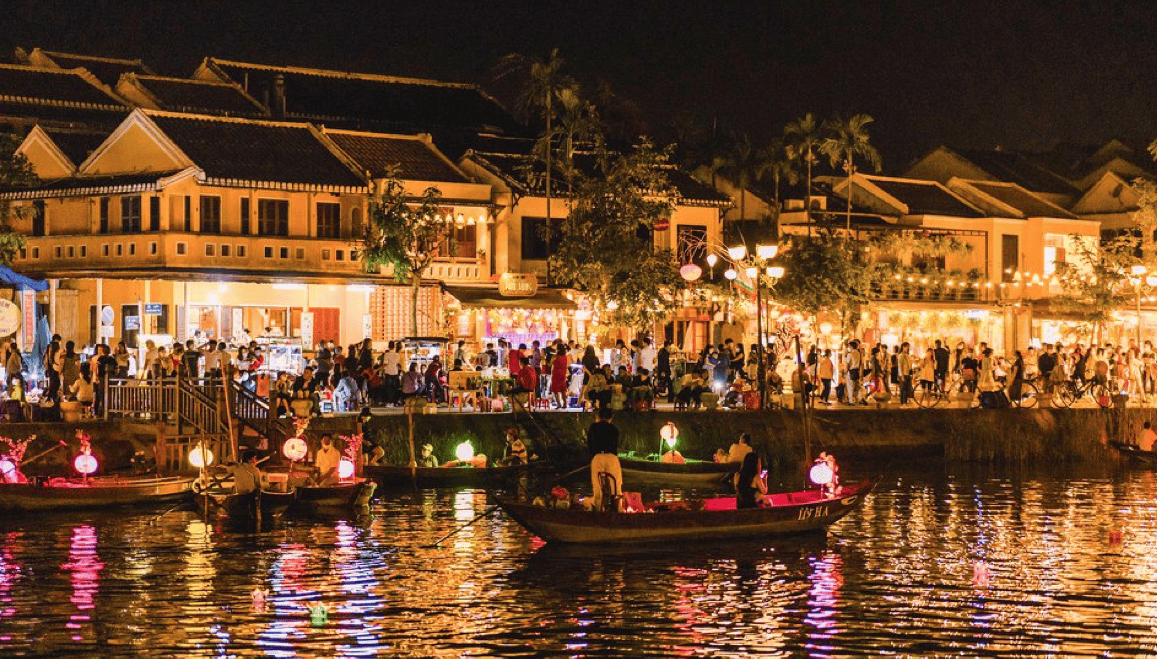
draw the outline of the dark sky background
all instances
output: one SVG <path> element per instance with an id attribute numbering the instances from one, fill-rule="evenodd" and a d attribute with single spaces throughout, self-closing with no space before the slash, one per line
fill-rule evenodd
<path id="1" fill-rule="evenodd" d="M 872 138 L 884 154 L 886 171 L 899 171 L 911 158 L 936 145 L 1045 149 L 1059 142 L 1095 143 L 1114 136 L 1140 140 L 1157 137 L 1157 2 L 1015 2 L 828 2 L 820 0 L 726 2 L 718 0 L 647 2 L 500 2 L 278 2 L 154 0 L 150 2 L 4 0 L 3 45 L 8 54 L 17 46 L 142 58 L 160 73 L 188 76 L 205 55 L 280 64 L 291 64 L 481 83 L 503 98 L 509 91 L 491 83 L 489 71 L 509 51 L 542 56 L 559 46 L 570 71 L 582 80 L 605 79 L 620 94 L 637 102 L 654 128 L 668 121 L 675 111 L 688 110 L 762 143 L 780 132 L 784 123 L 810 110 L 822 117 L 835 113 L 867 112 L 876 118 Z"/>

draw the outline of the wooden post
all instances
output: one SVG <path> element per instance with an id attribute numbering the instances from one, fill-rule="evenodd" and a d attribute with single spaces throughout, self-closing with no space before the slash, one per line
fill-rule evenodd
<path id="1" fill-rule="evenodd" d="M 181 409 L 182 381 L 183 379 L 179 363 L 176 370 L 174 398 L 176 433 L 179 437 L 182 433 L 182 418 Z M 164 387 L 162 378 L 162 388 Z"/>
<path id="2" fill-rule="evenodd" d="M 108 419 L 109 405 L 109 401 L 110 397 L 109 392 L 109 379 L 107 367 L 102 377 L 102 396 L 103 400 L 102 409 L 102 419 L 106 420 Z"/>
<path id="3" fill-rule="evenodd" d="M 412 408 L 406 410 L 408 422 L 408 443 L 410 459 L 410 464 L 413 482 L 415 489 L 417 489 L 416 472 L 417 466 L 414 439 L 414 424 Z"/>
<path id="4" fill-rule="evenodd" d="M 231 371 L 232 365 L 230 364 L 223 369 L 221 383 L 223 397 L 226 417 L 226 429 L 229 435 L 229 446 L 232 456 L 232 460 L 236 461 L 239 455 L 238 451 L 240 428 L 234 421 L 234 396 L 230 386 L 230 380 L 225 377 L 231 375 Z M 209 382 L 213 382 L 210 378 Z"/>
<path id="5" fill-rule="evenodd" d="M 801 399 L 802 403 L 802 414 L 804 425 L 804 450 L 805 456 L 804 465 L 805 477 L 811 463 L 812 458 L 811 441 L 811 426 L 809 410 L 809 398 L 806 385 L 804 381 L 806 374 L 805 364 L 802 357 L 802 350 L 798 333 L 795 338 L 797 358 L 797 366 L 800 370 Z"/>

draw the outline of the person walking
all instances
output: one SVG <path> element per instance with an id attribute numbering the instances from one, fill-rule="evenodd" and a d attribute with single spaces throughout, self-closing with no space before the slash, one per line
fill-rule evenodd
<path id="1" fill-rule="evenodd" d="M 824 350 L 823 355 L 819 362 L 818 369 L 818 377 L 822 384 L 821 399 L 824 404 L 831 405 L 830 397 L 834 375 L 834 365 L 831 356 L 831 349 L 829 348 Z"/>
<path id="2" fill-rule="evenodd" d="M 566 394 L 569 371 L 569 360 L 567 352 L 559 340 L 557 342 L 557 351 L 551 362 L 551 379 L 550 392 L 557 409 L 562 410 L 567 408 Z"/>
<path id="3" fill-rule="evenodd" d="M 912 394 L 912 362 L 909 342 L 904 342 L 899 348 L 896 356 L 897 370 L 897 374 L 899 382 L 900 405 L 905 406 L 911 398 Z"/>

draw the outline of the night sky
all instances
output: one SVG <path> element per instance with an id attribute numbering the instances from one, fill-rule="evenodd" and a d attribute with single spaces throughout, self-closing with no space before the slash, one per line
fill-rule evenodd
<path id="1" fill-rule="evenodd" d="M 640 106 L 654 133 L 678 110 L 691 111 L 730 130 L 749 133 L 760 144 L 780 132 L 785 122 L 804 113 L 865 112 L 874 116 L 873 139 L 884 154 L 886 171 L 900 170 L 911 158 L 936 145 L 1043 149 L 1060 142 L 1094 143 L 1115 136 L 1138 140 L 1157 137 L 1157 2 L 823 2 L 818 0 L 725 2 L 549 2 L 259 2 L 175 1 L 133 2 L 6 0 L 2 46 L 8 54 L 17 46 L 145 59 L 159 73 L 188 76 L 204 55 L 277 64 L 290 64 L 482 83 L 506 101 L 510 89 L 490 83 L 490 69 L 501 56 L 512 51 L 541 56 L 559 46 L 571 73 L 588 83 L 599 77 Z"/>

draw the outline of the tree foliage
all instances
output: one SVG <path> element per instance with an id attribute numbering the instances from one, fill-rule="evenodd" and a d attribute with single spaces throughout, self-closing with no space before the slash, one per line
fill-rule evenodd
<path id="1" fill-rule="evenodd" d="M 658 221 L 668 221 L 674 208 L 675 195 L 665 173 L 670 150 L 659 150 L 644 140 L 628 153 L 621 154 L 602 150 L 597 154 L 597 172 L 579 175 L 575 181 L 570 214 L 551 261 L 559 280 L 587 293 L 599 307 L 607 309 L 611 321 L 645 331 L 670 314 L 678 305 L 675 293 L 685 285 L 678 272 L 679 264 L 672 250 L 659 250 L 654 247 L 653 232 Z"/>
<path id="2" fill-rule="evenodd" d="M 441 193 L 437 188 L 429 187 L 418 198 L 407 195 L 402 181 L 395 177 L 389 177 L 385 182 L 379 194 L 371 195 L 362 244 L 364 266 L 368 272 L 378 272 L 382 266 L 389 266 L 396 281 L 410 283 L 412 288 L 411 333 L 417 335 L 417 298 L 421 279 L 441 246 L 447 244 L 452 234 L 450 227 L 453 221 L 448 214 L 444 217 L 440 207 Z"/>
<path id="3" fill-rule="evenodd" d="M 0 134 L 0 188 L 28 187 L 38 182 L 33 166 L 24 155 L 14 153 L 20 142 L 12 135 Z M 13 216 L 13 208 L 9 202 L 0 200 L 0 265 L 9 265 L 14 261 L 25 242 L 24 237 L 11 229 L 7 222 Z"/>
<path id="4" fill-rule="evenodd" d="M 871 288 L 870 273 L 865 253 L 860 244 L 843 236 L 838 236 L 828 230 L 820 229 L 811 236 L 791 236 L 781 248 L 781 260 L 785 273 L 775 286 L 775 296 L 778 301 L 789 305 L 805 315 L 815 315 L 823 311 L 836 312 L 846 319 L 858 318 L 861 306 L 868 301 L 868 294 Z"/>

